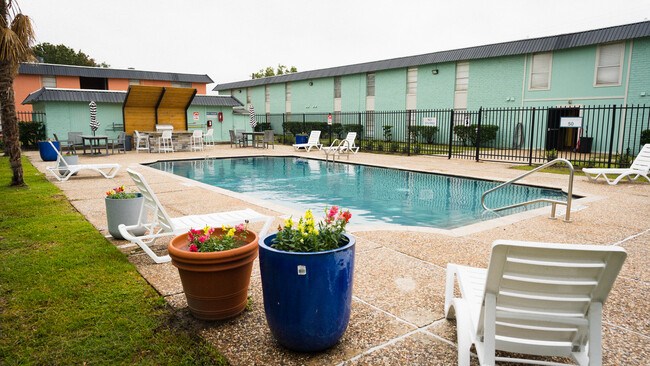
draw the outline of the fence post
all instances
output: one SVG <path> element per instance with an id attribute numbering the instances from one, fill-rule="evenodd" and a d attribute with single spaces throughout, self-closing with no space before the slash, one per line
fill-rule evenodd
<path id="1" fill-rule="evenodd" d="M 286 131 L 285 126 L 284 128 L 286 121 L 287 123 L 286 113 L 283 113 L 283 121 L 282 126 L 283 136 L 283 140 L 282 140 L 285 145 L 286 143 Z"/>
<path id="2" fill-rule="evenodd" d="M 611 130 L 610 135 L 611 133 L 609 152 L 608 160 L 608 164 L 607 168 L 611 168 L 611 163 L 613 147 L 615 131 L 616 113 L 616 105 L 612 105 L 612 115 L 611 126 Z"/>
<path id="3" fill-rule="evenodd" d="M 307 114 L 303 113 L 303 129 L 302 127 L 303 132 L 306 132 L 306 115 Z"/>
<path id="4" fill-rule="evenodd" d="M 476 154 L 475 158 L 477 162 L 479 161 L 480 147 L 481 127 L 482 107 L 480 107 L 479 110 L 478 114 L 478 118 L 476 136 Z"/>
<path id="5" fill-rule="evenodd" d="M 534 106 L 532 109 L 531 126 L 530 135 L 529 156 L 529 166 L 532 166 L 533 153 L 534 143 L 534 135 L 535 119 L 536 109 Z"/>
<path id="6" fill-rule="evenodd" d="M 454 110 L 452 109 L 450 110 L 449 137 L 448 160 L 449 159 L 451 159 L 452 155 L 453 136 L 454 118 Z"/>
<path id="7" fill-rule="evenodd" d="M 407 138 L 407 156 L 411 156 L 410 152 L 411 150 L 411 132 L 410 134 L 411 122 L 412 110 L 408 110 L 407 113 L 407 132 L 406 130 Z"/>
<path id="8" fill-rule="evenodd" d="M 362 124 L 362 113 L 360 112 L 358 112 L 358 125 L 360 126 L 359 131 L 359 138 L 360 146 L 363 146 L 363 138 L 365 134 L 364 132 L 363 134 L 363 129 L 361 128 Z"/>

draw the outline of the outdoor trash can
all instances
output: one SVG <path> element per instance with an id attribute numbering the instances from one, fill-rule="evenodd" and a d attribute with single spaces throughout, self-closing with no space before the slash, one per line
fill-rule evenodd
<path id="1" fill-rule="evenodd" d="M 125 135 L 125 151 L 131 151 L 132 147 L 132 136 L 130 135 Z"/>
<path id="2" fill-rule="evenodd" d="M 308 135 L 304 134 L 299 134 L 295 136 L 295 143 L 298 144 L 306 144 L 308 141 Z"/>
<path id="3" fill-rule="evenodd" d="M 583 153 L 590 154 L 592 148 L 593 138 L 589 137 L 581 137 L 580 140 L 579 153 Z"/>

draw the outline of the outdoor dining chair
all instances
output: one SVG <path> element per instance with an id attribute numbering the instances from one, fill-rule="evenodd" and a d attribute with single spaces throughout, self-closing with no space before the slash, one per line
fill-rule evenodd
<path id="1" fill-rule="evenodd" d="M 148 152 L 150 151 L 149 144 L 149 135 L 141 133 L 140 133 L 136 130 L 134 130 L 135 140 L 136 138 L 135 147 L 136 153 L 137 153 L 141 150 L 147 151 Z"/>
<path id="2" fill-rule="evenodd" d="M 194 151 L 196 150 L 203 151 L 203 132 L 200 130 L 194 130 L 192 135 L 191 138 L 191 150 Z"/>
<path id="3" fill-rule="evenodd" d="M 162 133 L 161 137 L 159 137 L 158 142 L 158 151 L 159 153 L 164 152 L 173 152 L 172 130 L 163 130 Z"/>

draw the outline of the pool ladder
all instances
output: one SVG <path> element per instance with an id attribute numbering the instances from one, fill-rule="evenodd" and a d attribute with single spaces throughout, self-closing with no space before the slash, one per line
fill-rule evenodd
<path id="1" fill-rule="evenodd" d="M 329 155 L 332 154 L 332 161 L 334 162 L 337 156 L 339 156 L 343 153 L 347 153 L 347 159 L 349 160 L 350 151 L 351 151 L 350 147 L 350 143 L 347 139 L 341 140 L 334 149 L 334 146 L 339 139 L 335 139 L 332 143 L 330 147 L 325 149 L 326 157 L 325 161 L 329 161 Z"/>
<path id="2" fill-rule="evenodd" d="M 574 167 L 567 159 L 558 158 L 534 169 L 516 178 L 515 178 L 485 192 L 481 197 L 481 204 L 485 210 L 496 212 L 508 209 L 541 202 L 552 203 L 551 216 L 548 218 L 556 219 L 555 215 L 556 213 L 556 205 L 559 204 L 566 205 L 566 213 L 564 221 L 567 222 L 571 222 L 570 217 L 572 198 Z M 569 167 L 570 171 L 567 192 L 567 201 L 565 202 L 557 200 L 546 199 L 542 198 L 493 209 L 488 208 L 485 204 L 485 197 L 489 194 L 501 188 L 509 185 L 525 177 L 542 169 L 555 165 L 558 163 L 564 163 Z"/>

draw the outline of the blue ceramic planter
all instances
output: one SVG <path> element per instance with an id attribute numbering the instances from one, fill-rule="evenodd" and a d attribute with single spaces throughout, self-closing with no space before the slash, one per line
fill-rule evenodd
<path id="1" fill-rule="evenodd" d="M 54 150 L 48 141 L 38 141 L 38 144 L 40 156 L 43 161 L 56 161 L 58 157 L 57 155 L 57 151 Z M 52 141 L 52 143 L 59 152 L 60 150 L 60 141 Z"/>
<path id="2" fill-rule="evenodd" d="M 350 316 L 353 282 L 355 247 L 356 240 L 352 235 L 344 234 L 350 242 L 343 247 L 331 251 L 311 253 L 298 253 L 281 251 L 271 248 L 272 242 L 277 233 L 265 237 L 259 244 L 259 255 L 265 312 L 268 325 L 272 333 L 281 344 L 290 349 L 303 352 L 311 352 L 323 350 L 335 344 L 345 332 Z"/>

